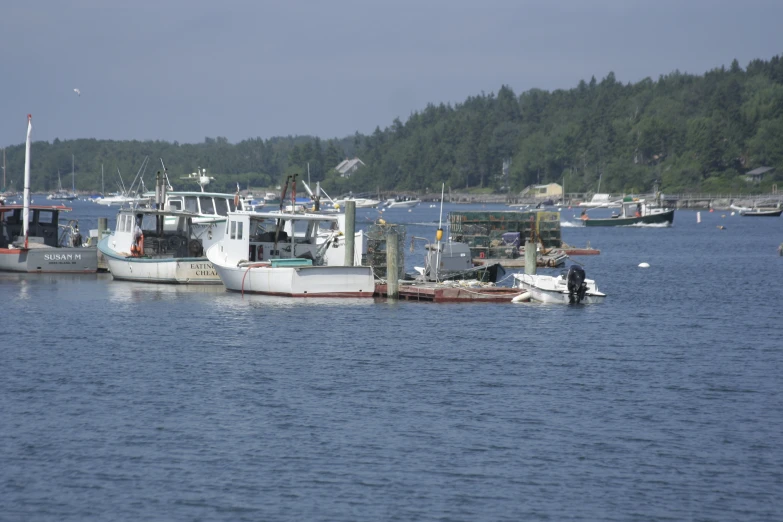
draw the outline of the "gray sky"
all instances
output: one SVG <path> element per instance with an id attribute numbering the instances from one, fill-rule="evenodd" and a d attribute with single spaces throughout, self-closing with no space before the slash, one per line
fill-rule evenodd
<path id="1" fill-rule="evenodd" d="M 430 103 L 458 103 L 473 95 L 495 92 L 506 83 L 518 94 L 532 88 L 569 89 L 594 75 L 599 80 L 612 70 L 623 83 L 677 71 L 699 74 L 737 59 L 743 69 L 752 58 L 768 59 L 783 52 L 780 24 L 783 19 L 783 0 L 638 0 L 422 0 L 224 1 L 184 0 L 45 0 L 32 2 L 6 1 L 0 11 L 0 147 L 25 141 L 27 112 L 33 114 L 33 140 L 88 138 L 202 142 L 205 137 L 225 136 L 232 144 L 247 138 L 310 134 L 326 139 L 388 127 L 396 116 L 403 121 Z"/>

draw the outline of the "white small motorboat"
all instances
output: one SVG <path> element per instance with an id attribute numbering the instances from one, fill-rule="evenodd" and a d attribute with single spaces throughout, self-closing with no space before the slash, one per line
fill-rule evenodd
<path id="1" fill-rule="evenodd" d="M 528 291 L 532 299 L 545 303 L 568 304 L 593 303 L 603 302 L 607 295 L 598 290 L 594 280 L 586 279 L 584 270 L 577 265 L 572 265 L 567 271 L 563 270 L 559 276 L 520 274 L 514 274 L 514 287 Z"/>

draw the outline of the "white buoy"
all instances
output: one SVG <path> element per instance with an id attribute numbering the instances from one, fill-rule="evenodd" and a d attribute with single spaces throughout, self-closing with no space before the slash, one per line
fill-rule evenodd
<path id="1" fill-rule="evenodd" d="M 643 262 L 639 264 L 638 267 L 643 268 L 648 268 L 650 267 L 649 263 L 645 262 Z"/>
<path id="2" fill-rule="evenodd" d="M 701 213 L 699 212 L 697 212 L 697 223 L 701 223 Z"/>
<path id="3" fill-rule="evenodd" d="M 530 292 L 524 292 L 514 297 L 510 302 L 515 303 L 526 302 L 530 300 L 531 296 Z"/>

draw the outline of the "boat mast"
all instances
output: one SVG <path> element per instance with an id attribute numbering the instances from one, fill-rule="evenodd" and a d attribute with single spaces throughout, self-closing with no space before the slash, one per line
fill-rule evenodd
<path id="1" fill-rule="evenodd" d="M 28 114 L 28 125 L 26 141 L 24 175 L 23 206 L 23 224 L 24 248 L 28 249 L 29 217 L 30 195 L 30 160 L 31 138 L 32 127 L 31 122 L 31 114 Z"/>
<path id="2" fill-rule="evenodd" d="M 2 190 L 5 191 L 6 187 L 6 150 L 7 149 L 3 148 L 3 168 L 2 166 L 3 172 L 3 179 Z"/>
<path id="3" fill-rule="evenodd" d="M 439 224 L 438 229 L 436 233 L 437 247 L 436 254 L 436 261 L 434 269 L 434 279 L 437 283 L 439 275 L 438 271 L 440 263 L 441 251 L 440 247 L 443 234 L 442 225 L 442 219 L 443 203 L 445 187 L 445 182 L 442 185 L 442 191 L 440 203 L 440 209 Z"/>
<path id="4" fill-rule="evenodd" d="M 74 160 L 74 156 L 72 153 L 72 195 L 75 195 L 75 179 Z"/>
<path id="5" fill-rule="evenodd" d="M 104 168 L 103 164 L 101 165 L 102 173 L 101 177 L 102 181 L 102 188 L 101 195 L 104 196 L 105 196 L 104 177 Z"/>

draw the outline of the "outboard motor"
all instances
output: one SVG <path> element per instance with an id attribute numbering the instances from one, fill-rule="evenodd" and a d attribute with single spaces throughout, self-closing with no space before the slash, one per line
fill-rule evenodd
<path id="1" fill-rule="evenodd" d="M 569 293 L 569 304 L 579 304 L 584 297 L 587 289 L 587 286 L 585 282 L 586 277 L 583 268 L 577 265 L 572 265 L 569 269 L 567 275 L 567 286 Z"/>

